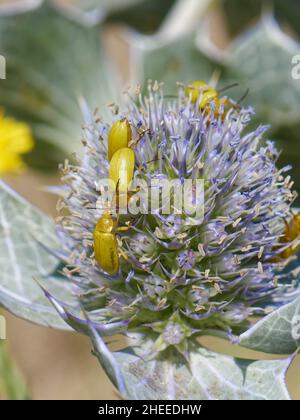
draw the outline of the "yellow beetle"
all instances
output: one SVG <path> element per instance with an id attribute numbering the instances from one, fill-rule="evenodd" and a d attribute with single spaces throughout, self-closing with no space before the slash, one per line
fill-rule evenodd
<path id="1" fill-rule="evenodd" d="M 202 110 L 205 106 L 209 105 L 210 101 L 213 101 L 218 98 L 218 94 L 217 91 L 206 82 L 204 81 L 194 81 L 189 83 L 185 90 L 185 93 L 187 97 L 191 97 L 191 100 L 194 104 L 197 100 L 201 92 L 201 96 L 199 104 L 199 105 Z"/>
<path id="2" fill-rule="evenodd" d="M 189 83 L 185 89 L 185 94 L 187 97 L 191 97 L 191 101 L 194 103 L 196 102 L 200 93 L 206 91 L 208 87 L 208 85 L 205 81 L 201 81 L 200 80 L 196 81 L 193 81 Z"/>
<path id="3" fill-rule="evenodd" d="M 119 194 L 127 194 L 129 186 L 132 180 L 134 172 L 135 162 L 135 155 L 133 150 L 129 147 L 125 147 L 117 150 L 112 157 L 110 164 L 109 177 L 113 182 L 118 191 L 116 192 Z"/>
<path id="4" fill-rule="evenodd" d="M 215 107 L 214 115 L 218 118 L 219 114 L 220 106 L 230 106 L 234 108 L 239 109 L 239 105 L 233 101 L 225 97 L 220 98 L 218 91 L 214 88 L 204 81 L 191 81 L 185 90 L 185 95 L 190 98 L 192 103 L 196 103 L 200 94 L 201 96 L 199 102 L 199 107 L 202 111 L 211 112 L 211 104 L 214 103 Z"/>
<path id="5" fill-rule="evenodd" d="M 130 125 L 127 119 L 125 118 L 121 120 L 116 122 L 112 126 L 108 136 L 108 157 L 109 161 L 111 160 L 116 151 L 122 148 L 127 147 L 132 138 L 132 133 Z"/>
<path id="6" fill-rule="evenodd" d="M 127 118 L 115 123 L 111 129 L 108 138 L 108 159 L 110 160 L 109 177 L 114 182 L 114 192 L 117 196 L 117 207 L 127 205 L 127 197 L 130 184 L 133 178 L 135 163 L 135 155 L 133 149 L 127 146 L 131 143 L 132 135 L 131 129 Z M 119 270 L 119 250 L 125 259 L 127 257 L 122 250 L 118 248 L 118 244 L 116 235 L 117 231 L 128 230 L 130 227 L 118 227 L 118 220 L 114 218 L 110 212 L 106 210 L 97 223 L 94 232 L 94 250 L 95 258 L 100 267 L 106 272 L 111 275 L 117 274 Z"/>
<path id="7" fill-rule="evenodd" d="M 94 232 L 94 250 L 95 258 L 100 267 L 107 273 L 112 275 L 117 273 L 119 269 L 119 260 L 117 240 L 115 233 L 116 226 L 116 222 L 114 221 L 112 216 L 109 212 L 105 212 L 99 220 L 96 225 Z"/>
<path id="8" fill-rule="evenodd" d="M 117 231 L 129 230 L 129 226 L 118 227 L 118 220 L 114 218 L 110 212 L 106 211 L 97 222 L 94 232 L 94 250 L 95 258 L 100 267 L 106 272 L 111 275 L 117 274 L 119 270 L 119 251 L 126 259 L 126 256 L 122 250 L 118 248 L 118 244 L 116 236 Z M 117 206 L 123 205 L 127 204 L 127 200 L 128 188 L 132 180 L 134 171 L 135 159 L 134 151 L 127 147 L 117 150 L 112 157 L 110 164 L 109 177 L 114 183 L 117 196 Z M 122 198 L 126 198 L 125 204 L 121 202 Z"/>
<path id="9" fill-rule="evenodd" d="M 125 259 L 127 258 L 124 252 L 120 249 L 118 249 L 118 244 L 116 234 L 119 231 L 125 231 L 131 228 L 128 226 L 118 227 L 118 220 L 112 216 L 112 214 L 107 210 L 100 218 L 97 223 L 94 232 L 94 250 L 95 258 L 100 267 L 107 273 L 111 275 L 117 274 L 119 270 L 119 250 Z"/>
<path id="10" fill-rule="evenodd" d="M 284 243 L 289 243 L 293 241 L 298 238 L 300 239 L 300 212 L 298 212 L 298 213 L 294 215 L 290 222 L 285 222 L 286 224 L 286 228 L 284 236 L 281 242 Z M 300 250 L 300 245 L 296 246 L 298 247 L 293 248 L 292 246 L 283 251 L 281 255 L 284 258 L 288 258 L 296 253 Z"/>

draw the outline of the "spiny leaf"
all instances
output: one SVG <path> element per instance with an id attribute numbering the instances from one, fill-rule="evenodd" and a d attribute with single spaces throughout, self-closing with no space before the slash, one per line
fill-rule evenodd
<path id="1" fill-rule="evenodd" d="M 116 9 L 112 11 L 108 16 L 108 22 L 114 22 L 125 23 L 136 30 L 142 33 L 146 33 L 150 34 L 156 31 L 160 26 L 164 19 L 168 14 L 172 6 L 176 5 L 176 0 L 143 0 L 132 6 L 125 9 Z"/>
<path id="2" fill-rule="evenodd" d="M 58 301 L 51 293 L 44 289 L 45 294 L 63 320 L 73 329 L 78 332 L 82 334 L 89 335 L 90 329 L 91 328 L 98 332 L 102 336 L 125 333 L 127 329 L 128 321 L 113 322 L 109 324 L 105 324 L 104 322 L 101 322 L 101 315 L 97 314 L 94 320 L 92 314 L 89 320 L 84 318 L 80 305 L 78 303 L 72 307 L 68 308 L 65 302 Z"/>
<path id="3" fill-rule="evenodd" d="M 235 35 L 241 32 L 254 23 L 260 16 L 265 6 L 271 7 L 276 17 L 283 25 L 287 25 L 299 35 L 300 33 L 299 29 L 300 7 L 298 0 L 273 0 L 271 3 L 264 0 L 247 0 L 247 7 L 244 8 L 240 7 L 241 3 L 240 0 L 223 0 L 222 4 L 226 17 L 226 21 L 231 34 Z"/>
<path id="4" fill-rule="evenodd" d="M 255 361 L 238 359 L 213 352 L 203 348 L 195 349 L 189 353 L 189 363 L 171 351 L 164 357 L 149 359 L 149 348 L 137 347 L 111 354 L 115 365 L 116 361 L 122 373 L 121 379 L 125 380 L 126 397 L 130 399 L 147 400 L 184 400 L 188 399 L 201 400 L 286 400 L 290 399 L 285 383 L 284 377 L 292 359 L 265 361 Z M 110 360 L 104 360 L 102 350 L 95 340 L 95 336 L 93 335 L 93 344 L 96 349 L 95 353 L 103 367 L 108 371 L 112 368 Z M 115 380 L 114 385 L 118 386 Z"/>
<path id="5" fill-rule="evenodd" d="M 64 329 L 68 329 L 68 327 L 49 303 L 38 284 L 34 280 L 34 278 L 47 278 L 56 268 L 59 263 L 58 259 L 51 255 L 42 247 L 38 241 L 56 250 L 59 246 L 52 221 L 20 197 L 4 183 L 0 181 L 0 264 L 1 268 L 0 283 L 0 304 L 15 315 L 38 324 Z M 47 284 L 52 292 L 60 294 L 68 288 L 68 283 L 60 279 L 55 281 L 47 280 Z"/>
<path id="6" fill-rule="evenodd" d="M 93 347 L 93 352 L 98 359 L 101 365 L 111 380 L 120 392 L 122 396 L 128 395 L 127 385 L 125 381 L 121 367 L 112 353 L 111 353 L 99 334 L 90 323 L 89 332 L 91 340 Z"/>
<path id="7" fill-rule="evenodd" d="M 140 64 L 139 73 L 132 77 L 143 83 L 147 79 L 156 80 L 164 83 L 164 91 L 173 95 L 176 82 L 183 82 L 187 83 L 192 80 L 203 79 L 209 80 L 215 68 L 211 61 L 202 53 L 198 49 L 195 42 L 195 34 L 193 33 L 178 39 L 166 42 L 160 42 L 156 43 L 155 38 L 142 38 L 133 45 L 134 54 Z"/>
<path id="8" fill-rule="evenodd" d="M 252 105 L 258 114 L 260 119 L 272 123 L 273 127 L 294 124 L 299 121 L 300 115 L 299 107 L 300 95 L 300 83 L 292 78 L 292 66 L 291 61 L 293 56 L 299 53 L 300 44 L 295 41 L 283 32 L 274 19 L 272 15 L 264 15 L 259 24 L 250 32 L 239 37 L 232 45 L 230 54 L 227 61 L 231 78 L 249 89 L 249 94 L 245 101 Z"/>
<path id="9" fill-rule="evenodd" d="M 140 4 L 146 0 L 47 0 L 53 3 L 62 12 L 66 14 L 66 16 L 84 24 L 90 25 L 94 25 L 102 21 L 109 15 L 115 12 L 127 10 L 128 8 L 135 7 Z"/>

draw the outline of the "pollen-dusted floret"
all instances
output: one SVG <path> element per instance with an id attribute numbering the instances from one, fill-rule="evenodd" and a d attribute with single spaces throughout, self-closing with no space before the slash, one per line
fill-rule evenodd
<path id="1" fill-rule="evenodd" d="M 287 224 L 293 217 L 291 206 L 295 198 L 290 177 L 285 175 L 289 168 L 276 169 L 278 153 L 273 143 L 263 139 L 268 126 L 259 126 L 254 132 L 247 128 L 253 113 L 253 109 L 231 106 L 215 111 L 214 98 L 204 103 L 201 88 L 197 97 L 188 86 L 179 85 L 177 98 L 164 97 L 162 85 L 149 83 L 147 95 L 128 96 L 127 103 L 121 114 L 116 115 L 112 126 L 98 119 L 85 128 L 84 153 L 78 166 L 64 165 L 63 180 L 66 185 L 64 204 L 70 213 L 62 217 L 59 232 L 69 256 L 69 273 L 75 268 L 74 275 L 70 275 L 83 297 L 91 291 L 100 290 L 91 295 L 87 310 L 92 307 L 92 317 L 106 324 L 123 321 L 131 331 L 138 330 L 157 335 L 158 350 L 173 344 L 183 351 L 185 340 L 206 330 L 219 329 L 231 335 L 247 329 L 250 315 L 262 314 L 275 304 L 286 301 L 298 293 L 297 286 L 287 273 L 286 266 L 293 257 L 284 253 L 291 246 L 286 234 Z M 143 181 L 147 186 L 145 193 L 151 194 L 152 181 L 163 180 L 203 180 L 204 189 L 203 218 L 193 218 L 185 208 L 178 214 L 174 200 L 175 190 L 171 191 L 170 203 L 154 201 L 154 210 L 123 214 L 116 209 L 113 234 L 116 239 L 116 248 L 119 259 L 118 271 L 112 276 L 96 261 L 93 237 L 97 222 L 107 208 L 99 204 L 99 181 L 110 177 L 114 156 L 108 156 L 109 138 L 113 137 L 115 154 L 126 146 L 126 153 L 134 156 L 130 164 L 135 168 L 129 179 Z M 115 146 L 118 142 L 118 131 L 122 134 L 121 149 Z M 134 191 L 128 191 L 129 204 L 134 198 Z M 171 212 L 164 211 L 169 203 Z M 114 192 L 118 199 L 118 184 Z M 104 245 L 101 252 L 108 252 Z"/>

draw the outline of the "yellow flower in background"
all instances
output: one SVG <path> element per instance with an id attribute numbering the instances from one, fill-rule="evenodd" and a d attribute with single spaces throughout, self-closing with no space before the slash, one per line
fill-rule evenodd
<path id="1" fill-rule="evenodd" d="M 15 120 L 14 118 L 5 116 L 3 110 L 0 110 L 0 176 L 8 172 L 21 172 L 26 166 L 22 158 L 22 155 L 32 150 L 34 143 L 30 127 L 25 123 Z"/>

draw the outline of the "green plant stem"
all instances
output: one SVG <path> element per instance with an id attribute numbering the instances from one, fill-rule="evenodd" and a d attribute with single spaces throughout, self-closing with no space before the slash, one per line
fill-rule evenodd
<path id="1" fill-rule="evenodd" d="M 10 354 L 9 348 L 7 340 L 0 340 L 0 399 L 17 400 L 22 400 L 29 399 L 29 393 L 26 386 L 24 381 L 17 367 Z"/>

